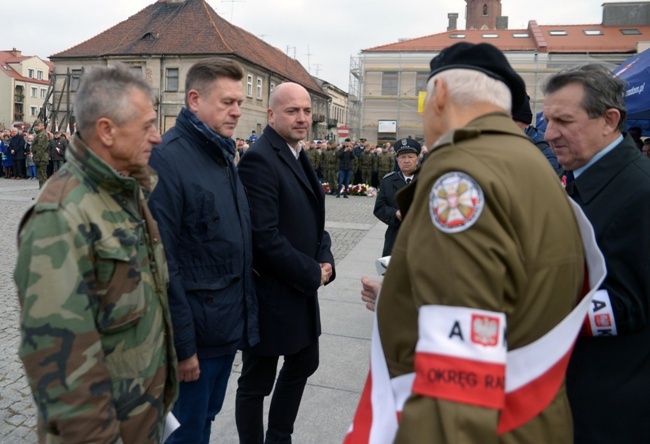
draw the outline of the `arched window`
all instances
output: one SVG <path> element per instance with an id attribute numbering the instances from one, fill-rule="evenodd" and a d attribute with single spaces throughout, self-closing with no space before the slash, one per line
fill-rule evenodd
<path id="1" fill-rule="evenodd" d="M 483 15 L 486 16 L 488 15 L 488 8 L 487 4 L 484 4 L 483 9 Z"/>

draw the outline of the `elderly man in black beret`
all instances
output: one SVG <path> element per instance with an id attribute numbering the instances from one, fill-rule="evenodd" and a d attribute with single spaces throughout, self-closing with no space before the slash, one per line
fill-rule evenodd
<path id="1" fill-rule="evenodd" d="M 374 210 L 374 215 L 380 220 L 388 225 L 385 235 L 385 239 L 382 256 L 390 256 L 401 223 L 402 217 L 401 213 L 397 206 L 396 196 L 397 192 L 411 182 L 415 177 L 421 146 L 419 142 L 411 138 L 400 139 L 395 145 L 396 159 L 399 168 L 398 172 L 393 171 L 384 176 L 381 180 L 379 191 L 376 200 Z"/>
<path id="2" fill-rule="evenodd" d="M 583 291 L 585 263 L 580 219 L 589 233 L 589 226 L 577 207 L 573 207 L 548 161 L 511 119 L 511 110 L 520 108 L 525 98 L 525 85 L 499 50 L 488 44 L 462 43 L 446 48 L 432 62 L 423 117 L 426 144 L 432 148 L 416 179 L 396 195 L 402 222 L 376 306 L 376 328 L 372 340 L 371 373 L 346 442 L 449 443 L 571 443 L 573 438 L 571 417 L 564 387 L 564 376 L 572 345 L 585 317 L 592 293 L 574 309 Z M 379 285 L 363 278 L 363 299 L 371 305 Z M 595 287 L 605 268 L 592 241 L 599 268 L 590 269 L 590 285 Z"/>

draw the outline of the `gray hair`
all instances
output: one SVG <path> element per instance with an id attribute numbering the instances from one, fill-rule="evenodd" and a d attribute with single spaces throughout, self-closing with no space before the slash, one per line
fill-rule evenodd
<path id="1" fill-rule="evenodd" d="M 226 78 L 238 81 L 242 80 L 244 73 L 242 67 L 235 60 L 224 58 L 212 58 L 199 61 L 191 66 L 187 74 L 185 85 L 185 106 L 189 107 L 187 95 L 191 90 L 195 90 L 204 95 L 209 94 L 210 89 L 214 86 L 214 82 L 220 78 Z"/>
<path id="2" fill-rule="evenodd" d="M 427 96 L 432 98 L 435 91 L 434 84 L 434 79 L 441 79 L 445 81 L 449 92 L 451 101 L 457 105 L 467 107 L 479 102 L 489 103 L 499 107 L 510 113 L 512 106 L 512 95 L 506 84 L 490 77 L 480 71 L 468 69 L 462 69 L 451 69 L 440 72 L 430 79 L 427 84 Z"/>
<path id="3" fill-rule="evenodd" d="M 581 106 L 591 119 L 602 116 L 608 109 L 615 109 L 619 111 L 621 118 L 616 129 L 620 131 L 624 130 L 627 110 L 624 100 L 626 84 L 622 79 L 612 76 L 608 68 L 600 64 L 589 64 L 564 70 L 548 78 L 542 87 L 543 95 L 551 94 L 572 83 L 580 83 L 584 89 L 584 94 Z"/>
<path id="4" fill-rule="evenodd" d="M 94 132 L 94 128 L 97 121 L 102 118 L 108 118 L 116 124 L 120 126 L 132 119 L 136 111 L 131 108 L 130 97 L 134 89 L 144 92 L 147 96 L 152 97 L 152 90 L 143 78 L 134 74 L 124 65 L 119 63 L 113 66 L 93 68 L 89 73 L 83 75 L 81 82 L 74 99 L 74 108 L 77 130 L 83 137 Z"/>

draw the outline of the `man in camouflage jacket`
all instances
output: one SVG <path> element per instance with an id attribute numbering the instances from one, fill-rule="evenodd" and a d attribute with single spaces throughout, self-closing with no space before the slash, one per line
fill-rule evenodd
<path id="1" fill-rule="evenodd" d="M 39 184 L 39 189 L 41 189 L 47 180 L 47 167 L 49 156 L 47 152 L 48 140 L 47 134 L 44 130 L 44 123 L 37 119 L 34 124 L 35 134 L 34 141 L 32 146 L 33 158 L 37 173 L 37 177 Z"/>
<path id="2" fill-rule="evenodd" d="M 160 443 L 165 418 L 177 394 L 176 359 L 166 292 L 168 275 L 159 232 L 146 203 L 158 177 L 147 165 L 153 144 L 161 141 L 155 125 L 156 117 L 148 85 L 135 77 L 123 66 L 95 69 L 85 76 L 75 98 L 78 132 L 67 154 L 67 163 L 53 175 L 23 219 L 20 226 L 18 259 L 15 274 L 21 305 L 21 341 L 19 350 L 38 410 L 38 433 L 40 443 Z M 98 112 L 91 107 L 99 103 L 101 108 Z"/>

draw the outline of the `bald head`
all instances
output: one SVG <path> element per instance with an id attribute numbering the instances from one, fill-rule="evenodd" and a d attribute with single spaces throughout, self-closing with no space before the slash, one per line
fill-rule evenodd
<path id="1" fill-rule="evenodd" d="M 296 148 L 299 141 L 305 139 L 309 133 L 312 121 L 311 99 L 307 90 L 299 84 L 289 82 L 278 85 L 270 95 L 269 103 L 268 116 L 269 126 L 275 130 L 290 146 Z"/>

